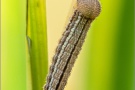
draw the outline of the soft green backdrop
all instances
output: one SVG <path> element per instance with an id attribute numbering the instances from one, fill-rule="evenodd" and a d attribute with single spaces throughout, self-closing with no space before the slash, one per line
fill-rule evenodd
<path id="1" fill-rule="evenodd" d="M 26 25 L 25 23 L 26 21 L 25 16 L 26 8 L 26 4 L 25 0 L 24 1 L 16 0 L 1 0 L 1 29 L 2 27 L 1 32 L 1 55 L 2 59 L 1 60 L 1 82 L 2 80 L 1 89 L 4 90 L 26 90 L 26 56 L 25 52 L 26 53 L 25 34 L 26 30 L 25 32 Z"/>
<path id="2" fill-rule="evenodd" d="M 92 23 L 91 28 L 88 33 L 87 37 L 82 50 L 78 58 L 73 71 L 70 78 L 69 82 L 68 82 L 66 90 L 135 90 L 134 79 L 135 75 L 134 72 L 134 68 L 135 64 L 134 59 L 134 0 L 100 0 L 102 6 L 102 10 L 100 16 Z M 30 82 L 40 84 L 37 82 L 28 81 L 31 80 L 31 74 L 30 63 L 28 59 L 28 52 L 26 44 L 26 0 L 2 0 L 1 9 L 2 7 L 1 16 L 2 21 L 1 42 L 1 47 L 2 51 L 1 56 L 2 56 L 1 67 L 1 78 L 2 82 L 1 86 L 2 90 L 30 90 L 32 86 Z M 46 73 L 47 67 L 47 63 L 45 63 L 46 66 L 43 67 Z M 43 85 L 41 84 L 35 87 L 42 89 L 38 86 Z M 58 3 L 57 7 L 62 3 Z M 45 43 L 47 44 L 46 38 Z M 47 53 L 44 54 L 47 56 Z M 37 16 L 39 15 L 41 14 L 37 14 Z"/>
<path id="3" fill-rule="evenodd" d="M 101 2 L 102 7 L 102 11 L 100 15 L 97 19 L 92 25 L 92 29 L 89 31 L 84 48 L 85 55 L 83 55 L 82 59 L 84 60 L 85 74 L 85 80 L 86 84 L 84 84 L 85 90 L 134 90 L 135 85 L 134 80 L 135 75 L 134 72 L 134 64 L 135 66 L 134 59 L 134 0 L 100 0 Z"/>

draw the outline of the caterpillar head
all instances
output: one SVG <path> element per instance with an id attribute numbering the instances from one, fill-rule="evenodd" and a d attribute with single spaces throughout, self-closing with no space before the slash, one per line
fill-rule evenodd
<path id="1" fill-rule="evenodd" d="M 84 16 L 93 20 L 94 19 L 100 14 L 101 8 L 100 4 L 98 0 L 77 0 L 77 10 L 83 14 Z"/>

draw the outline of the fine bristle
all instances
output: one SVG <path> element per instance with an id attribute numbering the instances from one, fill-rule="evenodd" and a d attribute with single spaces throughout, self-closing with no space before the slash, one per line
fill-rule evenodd
<path id="1" fill-rule="evenodd" d="M 98 0 L 77 0 L 77 10 L 82 13 L 85 17 L 92 19 L 95 19 L 100 13 L 101 8 L 100 4 Z"/>

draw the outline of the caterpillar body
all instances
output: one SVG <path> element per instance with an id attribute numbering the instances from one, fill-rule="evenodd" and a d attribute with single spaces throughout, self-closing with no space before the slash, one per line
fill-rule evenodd
<path id="1" fill-rule="evenodd" d="M 49 73 L 47 77 L 47 81 L 45 87 L 44 85 L 44 90 L 64 90 L 64 88 L 67 82 L 69 76 L 71 72 L 73 66 L 78 55 L 85 40 L 86 35 L 92 21 L 99 15 L 100 11 L 100 5 L 98 1 L 99 0 L 78 0 L 77 3 L 77 9 L 75 10 L 73 15 L 70 21 L 70 22 L 67 27 L 56 49 L 56 50 L 55 54 L 53 58 L 52 65 L 50 67 Z"/>

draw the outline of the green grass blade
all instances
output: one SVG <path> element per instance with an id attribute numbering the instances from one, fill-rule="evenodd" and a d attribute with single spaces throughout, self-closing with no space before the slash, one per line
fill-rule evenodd
<path id="1" fill-rule="evenodd" d="M 48 68 L 48 58 L 47 54 L 48 56 L 47 49 L 47 38 L 46 21 L 46 14 L 45 1 L 43 0 L 28 0 L 28 28 L 27 35 L 31 40 L 31 45 L 29 49 L 30 49 L 30 64 L 31 68 L 32 82 L 32 90 L 42 90 L 43 85 L 44 85 L 47 72 Z"/>
<path id="2" fill-rule="evenodd" d="M 135 67 L 134 58 L 135 60 L 134 55 L 135 55 L 134 52 L 134 45 L 135 47 L 134 41 L 135 37 L 134 39 L 134 0 L 128 0 L 130 1 L 124 0 L 123 0 L 123 4 L 120 20 L 118 26 L 119 24 L 118 31 L 117 35 L 118 35 L 117 39 L 116 52 L 115 69 L 115 86 L 114 84 L 115 88 L 113 89 L 118 90 L 135 90 L 135 85 L 134 87 L 135 81 L 134 83 L 135 74 L 135 70 L 134 65 Z M 127 11 L 129 12 L 124 12 Z"/>

